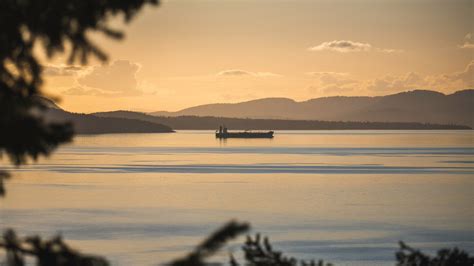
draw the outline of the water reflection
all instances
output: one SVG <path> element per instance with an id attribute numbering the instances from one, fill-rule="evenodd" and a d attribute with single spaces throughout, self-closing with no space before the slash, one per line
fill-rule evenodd
<path id="1" fill-rule="evenodd" d="M 251 221 L 255 229 L 271 236 L 276 246 L 302 258 L 323 258 L 341 265 L 393 265 L 393 255 L 397 241 L 401 239 L 430 251 L 440 247 L 457 245 L 474 252 L 474 222 L 472 164 L 474 149 L 472 133 L 451 131 L 445 132 L 394 131 L 390 132 L 332 132 L 277 132 L 273 140 L 216 140 L 211 132 L 179 132 L 175 134 L 147 134 L 78 136 L 73 144 L 60 149 L 55 155 L 36 164 L 15 170 L 15 177 L 9 184 L 9 196 L 0 202 L 2 209 L 0 223 L 2 228 L 10 226 L 26 233 L 52 234 L 60 231 L 73 245 L 90 252 L 96 252 L 99 244 L 103 253 L 118 265 L 155 263 L 157 257 L 163 260 L 174 258 L 231 217 Z"/>

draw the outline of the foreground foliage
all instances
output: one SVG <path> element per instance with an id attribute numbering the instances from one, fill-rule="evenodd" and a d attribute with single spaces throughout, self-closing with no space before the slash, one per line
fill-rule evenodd
<path id="1" fill-rule="evenodd" d="M 46 107 L 40 88 L 43 82 L 43 67 L 40 63 L 36 52 L 40 47 L 46 52 L 46 56 L 50 58 L 57 54 L 68 52 L 70 65 L 76 62 L 85 64 L 91 55 L 102 61 L 107 59 L 106 54 L 89 39 L 87 32 L 100 32 L 113 39 L 121 39 L 124 35 L 119 31 L 110 28 L 105 24 L 111 16 L 121 15 L 126 22 L 130 21 L 145 4 L 158 4 L 158 0 L 105 0 L 101 1 L 93 0 L 1 0 L 0 5 L 0 156 L 6 154 L 17 165 L 25 163 L 28 158 L 36 159 L 41 155 L 48 155 L 60 144 L 71 140 L 73 133 L 71 124 L 65 123 L 48 123 L 41 117 Z M 6 179 L 6 175 L 3 171 L 0 175 L 0 196 L 4 196 L 5 192 L 2 182 Z"/>
<path id="2" fill-rule="evenodd" d="M 110 264 L 105 259 L 98 256 L 85 255 L 69 247 L 59 236 L 48 240 L 44 240 L 37 236 L 22 238 L 24 239 L 19 238 L 13 230 L 7 230 L 3 236 L 3 240 L 0 244 L 0 246 L 6 250 L 6 259 L 5 264 L 9 266 L 21 266 L 25 265 L 26 257 L 33 257 L 36 261 L 36 265 L 41 266 L 45 266 L 49 265 L 54 266 L 66 265 L 77 266 L 105 266 Z"/>
<path id="3" fill-rule="evenodd" d="M 242 248 L 244 253 L 245 261 L 246 261 L 245 265 L 266 266 L 274 265 L 281 266 L 296 266 L 300 265 L 303 266 L 332 266 L 331 262 L 326 264 L 321 259 L 316 263 L 314 260 L 310 261 L 299 260 L 293 257 L 289 257 L 285 256 L 282 252 L 274 250 L 274 249 L 270 243 L 268 237 L 264 237 L 262 242 L 260 234 L 256 234 L 255 239 L 248 235 L 246 241 Z M 239 265 L 232 256 L 231 258 L 231 265 Z"/>
<path id="4" fill-rule="evenodd" d="M 78 266 L 104 266 L 110 263 L 104 258 L 98 256 L 83 254 L 69 247 L 59 236 L 45 241 L 37 236 L 32 237 L 20 238 L 11 230 L 7 230 L 3 236 L 3 241 L 0 241 L 0 248 L 5 249 L 7 255 L 5 264 L 9 266 L 23 266 L 27 257 L 33 258 L 38 266 L 65 266 L 69 265 Z M 275 250 L 267 237 L 262 238 L 258 233 L 255 237 L 248 236 L 242 247 L 243 255 L 242 262 L 239 262 L 231 253 L 228 264 L 232 266 L 244 265 L 249 266 L 332 266 L 333 264 L 322 261 L 306 261 L 284 255 L 281 251 Z M 231 221 L 212 234 L 188 254 L 166 265 L 173 266 L 195 266 L 218 265 L 222 264 L 209 262 L 210 258 L 222 251 L 223 247 L 231 240 L 246 233 L 251 227 L 246 223 Z M 439 250 L 436 256 L 432 257 L 401 242 L 400 247 L 395 256 L 398 266 L 474 266 L 474 257 L 457 248 Z"/>
<path id="5" fill-rule="evenodd" d="M 438 251 L 436 256 L 432 257 L 421 252 L 409 246 L 403 242 L 398 243 L 400 246 L 399 251 L 396 252 L 397 265 L 400 266 L 463 266 L 474 265 L 474 257 L 469 255 L 468 253 L 457 248 L 447 249 L 442 249 Z"/>

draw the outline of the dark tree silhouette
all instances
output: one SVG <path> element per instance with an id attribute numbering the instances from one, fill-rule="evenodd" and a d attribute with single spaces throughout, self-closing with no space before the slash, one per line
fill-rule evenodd
<path id="1" fill-rule="evenodd" d="M 71 140 L 73 133 L 71 123 L 46 123 L 41 114 L 47 107 L 41 92 L 42 78 L 42 67 L 34 51 L 38 48 L 44 48 L 48 59 L 59 53 L 68 53 L 70 64 L 78 61 L 85 64 L 90 56 L 94 56 L 103 61 L 107 59 L 107 55 L 89 39 L 87 33 L 91 31 L 100 32 L 116 40 L 123 37 L 121 32 L 107 27 L 106 22 L 111 16 L 122 15 L 127 23 L 146 4 L 158 4 L 158 0 L 27 0 L 1 0 L 0 5 L 0 156 L 5 154 L 17 165 L 24 163 L 30 158 L 35 160 L 42 155 L 48 155 L 60 144 Z M 59 238 L 44 241 L 39 237 L 19 239 L 11 229 L 4 233 L 0 246 L 6 250 L 8 265 L 24 265 L 24 256 L 30 255 L 36 258 L 38 265 L 106 265 L 107 261 L 97 257 L 83 255 L 71 249 Z M 5 195 L 4 181 L 9 175 L 4 171 L 0 171 L 0 197 Z"/>
<path id="2" fill-rule="evenodd" d="M 205 259 L 213 255 L 219 251 L 226 243 L 228 241 L 249 230 L 250 226 L 246 223 L 240 223 L 235 221 L 231 221 L 211 235 L 199 245 L 193 251 L 183 258 L 174 261 L 170 264 L 173 266 L 202 266 L 207 265 Z"/>
<path id="3" fill-rule="evenodd" d="M 25 256 L 34 256 L 37 260 L 37 265 L 44 266 L 70 266 L 102 266 L 109 265 L 105 259 L 97 256 L 85 255 L 78 252 L 70 248 L 67 244 L 63 242 L 62 238 L 58 236 L 49 240 L 43 240 L 37 236 L 20 239 L 13 230 L 7 230 L 4 234 L 2 243 L 0 243 L 0 247 L 6 248 L 7 254 L 7 259 L 6 264 L 10 266 L 21 266 L 25 265 Z"/>
<path id="4" fill-rule="evenodd" d="M 396 253 L 397 265 L 400 266 L 470 266 L 474 265 L 474 257 L 471 256 L 466 252 L 457 248 L 447 249 L 442 249 L 438 251 L 436 256 L 432 257 L 423 253 L 422 252 L 411 247 L 401 241 L 399 244 L 401 248 Z"/>
<path id="5" fill-rule="evenodd" d="M 61 0 L 1 0 L 0 5 L 0 155 L 6 153 L 16 165 L 23 163 L 30 157 L 34 159 L 41 155 L 47 155 L 60 144 L 70 140 L 73 134 L 71 124 L 63 123 L 46 123 L 40 115 L 46 106 L 41 96 L 42 74 L 42 67 L 33 49 L 40 47 L 44 49 L 48 57 L 65 52 L 69 54 L 69 63 L 80 62 L 85 64 L 90 56 L 94 56 L 103 61 L 107 59 L 107 55 L 89 39 L 87 33 L 91 31 L 100 32 L 114 39 L 119 39 L 124 36 L 121 32 L 107 27 L 106 22 L 111 16 L 122 15 L 126 22 L 130 21 L 139 10 L 146 4 L 158 4 L 158 0 Z M 0 176 L 0 194 L 4 194 L 3 180 L 7 177 L 3 172 Z"/>
<path id="6" fill-rule="evenodd" d="M 266 236 L 262 242 L 259 234 L 254 238 L 248 235 L 246 241 L 242 247 L 244 254 L 244 263 L 240 264 L 231 253 L 230 258 L 229 265 L 234 266 L 242 265 L 253 266 L 333 266 L 330 263 L 326 264 L 321 260 L 317 262 L 313 261 L 308 262 L 291 257 L 284 256 L 281 252 L 274 250 Z M 220 251 L 227 241 L 231 240 L 238 236 L 247 232 L 250 228 L 249 224 L 231 221 L 212 234 L 191 252 L 182 258 L 170 263 L 171 266 L 197 266 L 214 265 L 211 263 L 206 263 L 205 260 Z"/>
<path id="7" fill-rule="evenodd" d="M 324 261 L 320 260 L 316 263 L 314 260 L 310 261 L 299 260 L 293 257 L 284 256 L 282 252 L 274 250 L 274 249 L 270 243 L 268 237 L 264 237 L 262 243 L 261 239 L 260 234 L 256 234 L 255 238 L 248 236 L 246 241 L 243 247 L 243 250 L 245 255 L 246 265 L 263 266 L 269 266 L 273 265 L 278 266 L 299 266 L 297 265 L 306 266 L 333 266 L 329 263 L 325 264 Z"/>
<path id="8" fill-rule="evenodd" d="M 234 266 L 244 265 L 249 266 L 332 266 L 332 263 L 326 263 L 322 260 L 317 261 L 313 260 L 309 261 L 300 260 L 296 258 L 285 256 L 282 252 L 275 250 L 267 237 L 262 238 L 259 233 L 253 239 L 250 235 L 242 246 L 243 256 L 243 262 L 239 262 L 231 253 L 230 258 L 229 265 Z M 432 257 L 420 251 L 408 246 L 404 242 L 400 242 L 400 248 L 396 253 L 397 266 L 470 266 L 474 265 L 474 257 L 463 251 L 457 248 L 449 249 L 442 249 L 438 251 L 436 256 Z M 174 266 L 195 266 L 214 265 L 210 263 L 205 264 L 205 259 L 215 254 L 224 246 L 226 241 L 230 240 L 241 234 L 245 233 L 250 227 L 246 224 L 240 224 L 236 222 L 230 222 L 212 235 L 193 251 L 181 259 L 176 260 L 169 265 Z"/>

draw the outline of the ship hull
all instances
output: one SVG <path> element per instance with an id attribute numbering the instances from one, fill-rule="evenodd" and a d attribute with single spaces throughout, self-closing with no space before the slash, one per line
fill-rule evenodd
<path id="1" fill-rule="evenodd" d="M 270 132 L 234 132 L 220 133 L 218 132 L 215 134 L 216 138 L 224 139 L 229 138 L 273 138 L 273 131 L 268 131 Z"/>

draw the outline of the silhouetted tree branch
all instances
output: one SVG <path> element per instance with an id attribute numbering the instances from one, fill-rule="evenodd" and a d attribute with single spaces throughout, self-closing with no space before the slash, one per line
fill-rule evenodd
<path id="1" fill-rule="evenodd" d="M 170 264 L 173 266 L 202 266 L 206 265 L 205 260 L 207 258 L 218 252 L 226 243 L 228 241 L 249 230 L 250 226 L 246 223 L 240 223 L 235 221 L 231 221 L 218 230 L 212 234 L 205 240 L 199 245 L 193 251 L 183 258 L 174 261 Z"/>
<path id="2" fill-rule="evenodd" d="M 9 173 L 0 170 L 0 197 L 6 196 L 5 195 L 6 191 L 5 190 L 4 184 L 4 180 L 6 180 L 10 178 L 10 177 Z"/>
<path id="3" fill-rule="evenodd" d="M 285 256 L 280 252 L 274 250 L 267 237 L 265 237 L 262 243 L 259 233 L 255 238 L 248 236 L 246 241 L 242 248 L 244 255 L 245 263 L 242 265 L 253 266 L 330 266 L 333 264 L 325 264 L 320 260 L 317 264 L 314 260 L 308 262 Z M 215 254 L 230 240 L 248 231 L 251 227 L 246 223 L 240 223 L 233 221 L 231 221 L 211 235 L 190 253 L 184 257 L 174 261 L 169 265 L 176 266 L 202 266 L 207 265 L 205 259 Z M 241 265 L 231 253 L 229 264 L 233 266 Z"/>
<path id="4" fill-rule="evenodd" d="M 399 251 L 396 252 L 397 265 L 400 266 L 470 266 L 474 265 L 474 257 L 469 255 L 467 252 L 460 250 L 456 247 L 451 249 L 442 249 L 438 251 L 436 257 L 431 257 L 425 254 L 420 251 L 413 248 L 401 241 L 399 244 L 400 246 Z"/>
<path id="5" fill-rule="evenodd" d="M 315 260 L 309 261 L 299 260 L 295 258 L 291 257 L 284 256 L 282 252 L 274 250 L 268 238 L 269 237 L 264 237 L 262 243 L 260 234 L 256 234 L 255 239 L 248 235 L 246 241 L 243 247 L 246 263 L 245 265 L 254 266 L 268 266 L 272 265 L 279 266 L 295 266 L 299 265 L 304 266 L 333 266 L 330 263 L 326 264 L 321 260 L 316 264 Z"/>
<path id="6" fill-rule="evenodd" d="M 308 261 L 286 256 L 280 251 L 275 250 L 267 237 L 262 238 L 258 233 L 254 238 L 248 236 L 242 248 L 244 254 L 242 264 L 230 253 L 229 265 L 234 266 L 244 265 L 249 266 L 331 266 L 334 264 L 324 262 L 323 260 L 316 261 L 314 260 Z M 403 242 L 400 242 L 400 249 L 396 252 L 397 266 L 470 266 L 474 265 L 474 257 L 470 256 L 468 253 L 457 248 L 439 250 L 436 256 L 432 257 L 410 247 Z M 211 265 L 204 262 L 205 258 L 217 253 L 218 250 L 222 248 L 227 241 L 248 230 L 248 225 L 231 222 L 220 229 L 201 244 L 192 252 L 186 256 L 171 263 L 172 266 L 198 266 Z"/>
<path id="7" fill-rule="evenodd" d="M 62 238 L 58 236 L 49 240 L 43 240 L 38 236 L 23 238 L 24 239 L 19 238 L 13 230 L 6 230 L 3 236 L 3 240 L 0 244 L 0 247 L 5 249 L 6 253 L 6 264 L 10 266 L 21 266 L 25 265 L 25 258 L 29 256 L 34 257 L 37 261 L 37 265 L 42 266 L 105 266 L 110 264 L 106 260 L 100 257 L 82 254 L 70 248 L 67 244 L 63 242 Z"/>
<path id="8" fill-rule="evenodd" d="M 105 24 L 111 16 L 122 15 L 126 22 L 130 21 L 145 4 L 158 4 L 158 0 L 105 0 L 101 1 L 93 0 L 1 0 L 0 5 L 0 155 L 6 153 L 16 165 L 24 163 L 29 158 L 35 159 L 41 155 L 47 155 L 60 144 L 71 140 L 73 134 L 71 125 L 67 123 L 46 123 L 42 118 L 42 113 L 46 107 L 40 89 L 43 82 L 42 73 L 42 67 L 34 51 L 38 48 L 43 48 L 49 58 L 59 53 L 69 52 L 69 63 L 80 62 L 85 64 L 91 55 L 105 62 L 107 55 L 88 38 L 88 31 L 100 32 L 114 39 L 120 39 L 124 35 L 119 31 L 110 28 Z M 0 180 L 0 196 L 4 194 L 5 190 L 3 186 L 4 174 L 2 174 Z"/>
<path id="9" fill-rule="evenodd" d="M 66 245 L 60 236 L 47 240 L 43 240 L 37 236 L 22 238 L 17 237 L 13 230 L 8 230 L 3 234 L 3 239 L 0 243 L 0 248 L 5 249 L 7 256 L 6 264 L 10 266 L 25 266 L 25 258 L 29 256 L 37 259 L 37 265 L 58 266 L 74 265 L 79 266 L 99 266 L 108 265 L 107 260 L 101 257 L 82 254 Z M 231 254 L 230 256 L 229 265 L 234 266 L 242 265 L 251 266 L 330 266 L 334 264 L 326 263 L 322 260 L 316 261 L 308 261 L 286 256 L 280 251 L 275 250 L 267 237 L 262 239 L 258 233 L 254 238 L 248 236 L 242 248 L 244 254 L 242 264 Z M 205 262 L 208 258 L 216 254 L 225 246 L 227 242 L 248 231 L 251 227 L 246 223 L 231 221 L 211 235 L 187 255 L 170 263 L 171 266 L 198 266 L 213 265 L 217 264 Z M 432 257 L 410 247 L 404 243 L 400 241 L 400 249 L 396 252 L 397 266 L 473 266 L 474 258 L 466 252 L 456 248 L 439 250 L 436 256 Z"/>
<path id="10" fill-rule="evenodd" d="M 0 156 L 6 154 L 15 165 L 24 164 L 30 158 L 35 160 L 42 155 L 48 155 L 60 144 L 70 141 L 73 135 L 72 125 L 68 123 L 46 123 L 41 115 L 47 107 L 41 92 L 42 79 L 42 67 L 35 53 L 36 48 L 44 48 L 48 59 L 58 53 L 69 51 L 69 63 L 80 62 L 85 64 L 91 55 L 104 62 L 107 58 L 106 54 L 89 39 L 87 33 L 91 31 L 101 32 L 113 39 L 120 39 L 124 35 L 119 31 L 110 28 L 105 24 L 111 16 L 122 15 L 127 23 L 146 4 L 158 4 L 158 0 L 39 0 L 1 0 L 0 5 Z M 38 265 L 108 265 L 107 261 L 101 258 L 82 254 L 69 248 L 60 237 L 49 240 L 43 240 L 39 237 L 19 239 L 13 230 L 6 230 L 0 245 L 7 253 L 7 265 L 25 265 L 25 256 L 36 257 Z M 0 171 L 0 197 L 5 195 L 4 181 L 10 176 L 4 171 Z"/>

